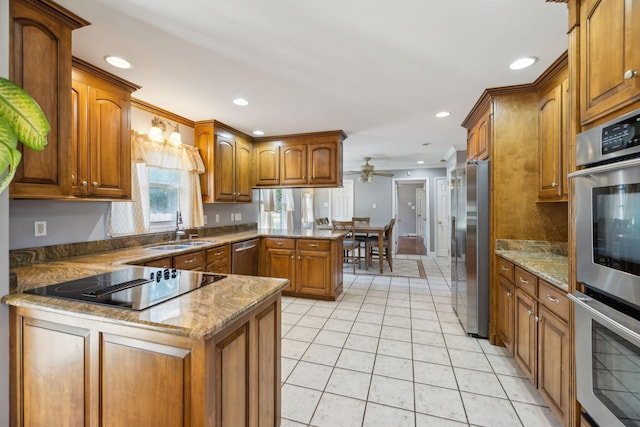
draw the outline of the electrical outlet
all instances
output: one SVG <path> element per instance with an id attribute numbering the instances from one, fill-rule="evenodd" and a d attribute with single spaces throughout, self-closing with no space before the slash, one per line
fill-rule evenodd
<path id="1" fill-rule="evenodd" d="M 242 219 L 242 214 L 240 213 L 236 213 L 235 216 L 235 220 L 237 221 L 241 221 Z"/>
<path id="2" fill-rule="evenodd" d="M 233 222 L 235 219 L 235 215 L 236 214 L 232 213 L 230 215 L 230 220 Z"/>
<path id="3" fill-rule="evenodd" d="M 215 216 L 215 222 L 218 223 L 220 222 L 220 216 L 221 215 L 217 214 Z"/>
<path id="4" fill-rule="evenodd" d="M 34 235 L 37 237 L 46 236 L 47 234 L 47 225 L 46 221 L 35 221 L 34 224 Z"/>
<path id="5" fill-rule="evenodd" d="M 203 215 L 203 220 L 205 226 L 208 222 L 208 218 L 207 215 Z"/>

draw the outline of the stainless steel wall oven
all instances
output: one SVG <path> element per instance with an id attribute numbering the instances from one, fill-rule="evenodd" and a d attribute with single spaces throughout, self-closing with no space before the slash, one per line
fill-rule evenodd
<path id="1" fill-rule="evenodd" d="M 584 285 L 585 293 L 576 291 L 570 297 L 574 302 L 575 318 L 576 366 L 577 398 L 591 419 L 600 426 L 640 426 L 640 109 L 580 134 L 577 138 L 576 152 L 577 164 L 586 168 L 569 175 L 575 182 L 576 220 L 576 256 L 577 280 Z"/>

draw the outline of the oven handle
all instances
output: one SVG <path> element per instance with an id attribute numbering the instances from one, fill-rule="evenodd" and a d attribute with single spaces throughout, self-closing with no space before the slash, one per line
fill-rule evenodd
<path id="1" fill-rule="evenodd" d="M 620 312 L 578 291 L 574 291 L 574 294 L 567 294 L 568 298 L 572 300 L 576 305 L 576 309 L 579 308 L 587 311 L 596 320 L 617 333 L 622 333 L 633 339 L 636 343 L 640 342 L 640 334 L 635 331 L 640 331 L 640 321 L 637 320 Z"/>
<path id="2" fill-rule="evenodd" d="M 573 178 L 592 175 L 592 174 L 609 172 L 634 167 L 640 166 L 640 158 L 636 158 L 632 159 L 598 166 L 584 169 L 576 171 L 567 175 L 568 178 Z"/>

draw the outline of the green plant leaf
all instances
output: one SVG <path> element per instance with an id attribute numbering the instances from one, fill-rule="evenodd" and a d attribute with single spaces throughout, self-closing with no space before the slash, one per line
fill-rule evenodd
<path id="1" fill-rule="evenodd" d="M 0 143 L 0 194 L 6 189 L 12 180 L 21 159 L 21 153 L 16 149 L 2 143 Z"/>
<path id="2" fill-rule="evenodd" d="M 43 150 L 48 143 L 46 136 L 50 130 L 50 126 L 44 114 L 39 106 L 31 96 L 20 87 L 5 78 L 0 77 L 0 117 L 5 119 L 13 129 L 22 143 L 28 147 L 35 150 Z"/>

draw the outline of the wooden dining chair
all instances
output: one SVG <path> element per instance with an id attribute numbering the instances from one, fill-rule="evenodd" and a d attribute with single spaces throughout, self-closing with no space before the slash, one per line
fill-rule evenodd
<path id="1" fill-rule="evenodd" d="M 369 225 L 370 223 L 370 217 L 352 217 L 352 221 L 354 222 L 354 227 L 358 228 L 356 227 L 359 225 Z M 356 240 L 360 241 L 363 244 L 363 246 L 370 234 L 366 233 L 356 233 L 355 236 Z"/>
<path id="2" fill-rule="evenodd" d="M 395 216 L 391 220 L 388 227 L 385 231 L 383 238 L 383 250 L 382 254 L 379 253 L 379 242 L 377 236 L 368 238 L 365 244 L 365 260 L 367 268 L 370 266 L 374 258 L 377 259 L 381 256 L 386 260 L 389 265 L 391 272 L 393 272 L 392 243 L 392 235 L 396 220 Z"/>
<path id="3" fill-rule="evenodd" d="M 323 218 L 316 218 L 315 220 L 315 224 L 318 225 L 328 225 L 329 223 L 329 219 L 325 217 L 321 217 Z"/>
<path id="4" fill-rule="evenodd" d="M 341 221 L 333 220 L 332 222 L 334 231 L 345 231 L 347 232 L 343 238 L 343 262 L 351 263 L 353 267 L 353 272 L 355 275 L 356 265 L 357 261 L 359 269 L 361 265 L 361 242 L 354 239 L 354 221 Z M 357 249 L 357 255 L 355 254 Z"/>

